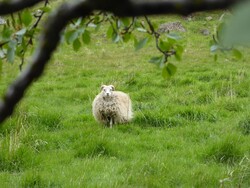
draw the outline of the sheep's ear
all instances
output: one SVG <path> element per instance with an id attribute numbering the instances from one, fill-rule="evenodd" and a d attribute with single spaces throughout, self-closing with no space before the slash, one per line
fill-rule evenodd
<path id="1" fill-rule="evenodd" d="M 114 89 L 116 88 L 112 85 L 109 86 L 112 88 L 112 91 L 116 90 Z"/>
<path id="2" fill-rule="evenodd" d="M 106 85 L 102 85 L 101 88 L 102 91 L 105 86 L 106 88 Z"/>

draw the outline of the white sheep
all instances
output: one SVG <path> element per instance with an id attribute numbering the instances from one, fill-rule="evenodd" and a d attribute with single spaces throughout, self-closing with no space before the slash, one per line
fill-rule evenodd
<path id="1" fill-rule="evenodd" d="M 132 104 L 129 95 L 123 92 L 119 91 L 114 91 L 115 89 L 113 85 L 102 85 L 101 87 L 101 91 L 95 98 L 92 104 L 92 110 L 94 118 L 99 122 L 103 124 L 105 124 L 111 128 L 112 128 L 113 124 L 117 124 L 126 123 L 130 121 L 131 121 L 133 115 L 132 110 Z"/>

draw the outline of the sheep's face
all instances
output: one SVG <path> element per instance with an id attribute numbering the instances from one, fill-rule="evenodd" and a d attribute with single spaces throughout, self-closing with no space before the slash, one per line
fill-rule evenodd
<path id="1" fill-rule="evenodd" d="M 102 92 L 102 96 L 105 98 L 110 97 L 112 96 L 113 92 L 115 89 L 113 85 L 107 85 L 109 86 L 105 85 L 102 85 L 101 88 Z"/>

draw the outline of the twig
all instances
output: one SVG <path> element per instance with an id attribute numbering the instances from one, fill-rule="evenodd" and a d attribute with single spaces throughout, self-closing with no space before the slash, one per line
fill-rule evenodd
<path id="1" fill-rule="evenodd" d="M 9 43 L 9 41 L 5 41 L 5 42 L 0 43 L 0 48 L 2 48 L 5 44 Z"/>
<path id="2" fill-rule="evenodd" d="M 122 36 L 123 35 L 127 33 L 134 31 L 132 29 L 131 31 L 129 30 L 134 27 L 131 27 L 134 25 L 135 21 L 136 18 L 134 17 L 132 17 L 132 20 L 129 26 L 128 26 L 121 31 Z"/>
<path id="3" fill-rule="evenodd" d="M 167 51 L 162 50 L 159 45 L 159 43 L 160 33 L 156 32 L 154 27 L 153 26 L 151 22 L 148 18 L 147 16 L 144 16 L 151 32 L 148 32 L 153 35 L 154 35 L 155 39 L 156 47 L 165 57 L 165 62 L 169 61 L 168 60 L 168 56 L 169 57 L 175 54 L 176 53 L 174 49 Z"/>
<path id="4" fill-rule="evenodd" d="M 32 33 L 25 47 L 27 49 L 28 46 L 33 44 L 33 41 L 32 41 L 34 33 L 35 33 L 35 30 L 40 22 L 45 12 L 46 11 L 41 11 L 41 13 L 38 17 L 37 15 L 37 19 L 33 26 L 31 27 L 30 31 L 32 31 Z M 20 53 L 22 53 L 21 62 L 19 65 L 19 69 L 21 72 L 24 63 L 24 59 L 26 51 L 27 50 L 24 50 Z M 45 0 L 44 7 L 45 7 L 49 4 L 49 0 Z"/>
<path id="5" fill-rule="evenodd" d="M 109 17 L 107 13 L 105 12 L 104 14 L 107 19 L 107 20 L 110 24 L 114 32 L 115 31 L 117 34 L 118 32 L 115 27 L 113 22 L 112 21 Z"/>

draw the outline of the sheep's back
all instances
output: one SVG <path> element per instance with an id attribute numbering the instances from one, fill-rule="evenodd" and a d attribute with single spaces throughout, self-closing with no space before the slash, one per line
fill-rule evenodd
<path id="1" fill-rule="evenodd" d="M 114 101 L 115 103 L 121 105 L 119 104 L 123 105 L 127 105 L 126 106 L 130 103 L 131 103 L 129 95 L 123 92 L 119 91 L 114 91 L 113 93 Z"/>
<path id="2" fill-rule="evenodd" d="M 123 92 L 119 91 L 115 91 L 114 90 L 113 95 L 115 99 L 114 99 L 119 111 L 119 113 L 122 119 L 124 119 L 124 121 L 129 121 L 131 120 L 133 115 L 132 112 L 132 103 L 130 98 L 129 95 Z"/>

